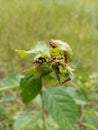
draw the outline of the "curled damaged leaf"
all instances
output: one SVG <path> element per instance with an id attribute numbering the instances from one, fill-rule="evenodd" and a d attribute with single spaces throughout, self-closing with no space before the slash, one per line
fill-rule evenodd
<path id="1" fill-rule="evenodd" d="M 45 56 L 50 57 L 49 49 L 47 45 L 44 41 L 37 41 L 39 42 L 35 42 L 30 50 L 26 51 L 27 50 L 16 50 L 16 51 L 19 55 L 21 58 L 26 58 L 30 55 L 32 54 L 35 60 L 36 59 L 40 57 L 41 57 L 42 54 L 47 55 Z"/>
<path id="2" fill-rule="evenodd" d="M 67 79 L 72 79 L 73 75 L 72 71 L 74 70 L 70 67 L 69 67 L 68 63 L 72 60 L 72 50 L 71 48 L 67 43 L 60 40 L 52 40 L 54 39 L 50 40 L 49 44 L 51 45 L 50 48 L 49 48 L 45 42 L 41 41 L 35 42 L 30 50 L 27 51 L 23 50 L 16 50 L 21 57 L 24 58 L 28 57 L 31 53 L 32 55 L 32 66 L 30 67 L 31 68 L 24 71 L 31 72 L 36 76 L 39 77 L 41 77 L 50 73 L 54 71 L 58 81 L 60 82 L 58 83 L 64 83 L 70 80 L 65 80 Z"/>
<path id="3" fill-rule="evenodd" d="M 28 72 L 33 74 L 37 77 L 41 77 L 46 75 L 52 72 L 53 70 L 51 64 L 44 63 L 40 64 L 42 63 L 34 63 L 33 66 L 23 71 L 25 72 L 29 73 Z"/>
<path id="4" fill-rule="evenodd" d="M 32 47 L 31 49 L 31 53 L 33 50 L 34 58 L 35 59 L 36 59 L 40 57 L 41 57 L 42 54 L 46 54 L 49 58 L 50 57 L 49 48 L 45 42 L 43 41 L 37 41 L 39 42 L 35 42 Z"/>
<path id="5" fill-rule="evenodd" d="M 72 61 L 72 57 L 73 53 L 72 55 L 72 50 L 68 43 L 66 42 L 64 42 L 60 40 L 55 40 L 51 39 L 49 43 L 52 48 L 56 48 L 61 51 L 64 57 L 67 58 L 67 62 L 68 62 Z"/>
<path id="6" fill-rule="evenodd" d="M 73 73 L 74 69 L 73 69 L 68 65 L 69 61 L 70 63 L 72 59 L 72 50 L 68 43 L 64 42 L 60 40 L 55 40 L 51 39 L 49 43 L 51 47 L 50 50 L 50 54 L 52 58 L 55 58 L 54 62 L 52 64 L 53 69 L 59 82 L 60 83 L 64 83 L 71 80 L 73 77 Z"/>

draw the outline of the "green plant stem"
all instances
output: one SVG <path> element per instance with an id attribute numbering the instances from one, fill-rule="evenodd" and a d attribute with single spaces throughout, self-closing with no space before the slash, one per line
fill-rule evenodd
<path id="1" fill-rule="evenodd" d="M 43 126 L 43 130 L 46 130 L 46 126 L 45 117 L 45 112 L 44 105 L 44 101 L 42 96 L 42 92 L 41 90 L 40 94 L 42 105 L 42 111 L 43 115 L 42 116 Z"/>
<path id="2" fill-rule="evenodd" d="M 82 130 L 83 124 L 84 112 L 84 105 L 82 105 L 81 108 L 82 114 L 79 121 L 79 130 Z"/>

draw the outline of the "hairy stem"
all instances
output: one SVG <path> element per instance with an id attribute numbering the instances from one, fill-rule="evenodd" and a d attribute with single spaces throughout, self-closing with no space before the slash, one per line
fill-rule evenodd
<path id="1" fill-rule="evenodd" d="M 44 101 L 42 96 L 42 92 L 41 90 L 40 94 L 42 105 L 42 111 L 43 115 L 42 116 L 43 126 L 43 130 L 46 130 L 46 126 L 45 117 L 45 112 L 44 105 Z"/>
<path id="2" fill-rule="evenodd" d="M 79 121 L 79 130 L 82 130 L 83 124 L 84 112 L 84 105 L 82 105 L 81 108 L 82 114 Z"/>

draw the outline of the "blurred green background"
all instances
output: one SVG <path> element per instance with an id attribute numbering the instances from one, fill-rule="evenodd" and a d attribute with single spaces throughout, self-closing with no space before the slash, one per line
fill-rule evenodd
<path id="1" fill-rule="evenodd" d="M 97 71 L 98 57 L 98 0 L 44 0 L 0 0 L 0 72 L 0 76 L 1 78 L 5 76 L 10 72 L 14 70 L 15 71 L 21 71 L 21 67 L 23 66 L 23 62 L 21 60 L 17 55 L 14 50 L 17 49 L 29 49 L 35 41 L 42 40 L 46 41 L 48 43 L 51 38 L 66 41 L 70 44 L 73 50 L 74 54 L 74 59 L 73 61 L 74 65 L 77 69 L 86 70 L 87 74 L 92 72 Z"/>
<path id="2" fill-rule="evenodd" d="M 31 64 L 32 66 L 32 59 L 31 57 L 31 63 L 27 63 L 30 61 L 26 60 L 23 61 L 17 54 L 14 49 L 23 49 L 27 50 L 31 48 L 33 43 L 37 41 L 42 40 L 48 43 L 52 39 L 59 39 L 68 42 L 71 46 L 73 50 L 74 55 L 73 60 L 73 67 L 77 70 L 76 79 L 70 85 L 75 86 L 82 90 L 88 98 L 87 107 L 87 112 L 93 113 L 96 112 L 98 117 L 98 100 L 97 102 L 98 96 L 98 75 L 97 71 L 98 61 L 98 0 L 0 0 L 0 79 L 5 78 L 10 72 L 15 71 L 21 73 L 25 67 Z M 0 95 L 0 130 L 13 130 L 13 124 L 15 120 L 20 113 L 25 110 L 23 104 L 21 104 L 19 96 L 19 90 L 14 91 L 10 90 L 6 92 L 1 94 Z M 31 103 L 26 110 L 32 112 L 34 109 L 39 112 L 39 107 L 37 107 L 35 100 L 35 105 Z M 50 125 L 53 130 L 53 126 L 51 124 L 54 122 L 49 118 Z M 29 124 L 27 127 L 33 126 L 31 122 L 31 126 Z M 37 99 L 39 104 L 41 100 Z M 34 111 L 35 115 L 37 113 Z M 22 130 L 27 130 L 26 128 Z M 36 121 L 38 124 L 40 123 Z"/>

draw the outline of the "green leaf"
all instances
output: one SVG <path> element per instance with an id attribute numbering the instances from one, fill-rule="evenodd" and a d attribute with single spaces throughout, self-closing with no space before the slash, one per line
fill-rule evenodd
<path id="1" fill-rule="evenodd" d="M 51 74 L 50 74 L 43 76 L 43 79 L 45 83 L 51 84 L 55 84 L 55 79 L 54 81 L 55 77 Z"/>
<path id="2" fill-rule="evenodd" d="M 68 87 L 67 86 L 66 91 L 70 96 L 73 96 L 71 97 L 75 100 L 76 104 L 81 105 L 85 105 L 86 104 L 86 100 L 85 97 L 82 92 L 77 89 L 73 87 Z"/>
<path id="3" fill-rule="evenodd" d="M 12 73 L 6 78 L 0 82 L 0 87 L 1 85 L 0 90 L 1 91 L 5 91 L 9 89 L 13 89 L 19 87 L 19 84 L 20 80 L 23 76 L 18 74 L 14 72 Z"/>
<path id="4" fill-rule="evenodd" d="M 21 50 L 15 50 L 19 55 L 21 58 L 27 58 L 30 54 L 30 52 L 29 51 Z"/>
<path id="5" fill-rule="evenodd" d="M 9 102 L 14 101 L 15 101 L 15 97 L 10 95 L 4 95 L 6 96 L 2 96 L 0 100 L 0 103 L 11 101 Z"/>
<path id="6" fill-rule="evenodd" d="M 34 57 L 35 59 L 39 57 L 41 54 L 45 54 L 50 57 L 49 49 L 47 45 L 44 41 L 37 41 L 39 42 L 35 42 L 33 45 L 31 50 L 30 51 L 34 53 Z"/>
<path id="7" fill-rule="evenodd" d="M 93 130 L 98 130 L 98 123 L 93 116 L 90 116 L 89 115 L 85 116 L 86 123 L 85 121 L 84 126 L 85 124 L 88 128 L 91 127 L 92 127 Z"/>
<path id="8" fill-rule="evenodd" d="M 96 129 L 93 125 L 86 122 L 87 123 L 83 123 L 83 124 L 87 129 L 88 130 L 98 130 L 98 129 Z"/>
<path id="9" fill-rule="evenodd" d="M 21 93 L 20 94 L 22 99 L 25 104 L 27 104 L 37 96 L 40 92 L 42 87 L 42 83 L 41 78 L 35 77 L 32 73 L 28 73 L 25 77 L 21 79 L 20 83 Z"/>
<path id="10" fill-rule="evenodd" d="M 74 101 L 71 96 L 69 96 L 67 92 L 62 88 L 49 88 L 48 90 L 44 92 L 44 97 L 45 105 L 48 111 L 55 121 L 58 123 L 62 130 L 76 130 L 76 126 L 78 122 L 80 115 L 81 112 L 80 112 L 78 107 Z"/>
<path id="11" fill-rule="evenodd" d="M 28 112 L 25 112 L 21 113 L 15 121 L 14 126 L 14 130 L 20 130 L 30 125 L 31 122 L 34 123 L 41 117 L 41 113 L 39 113 L 33 114 Z"/>
<path id="12" fill-rule="evenodd" d="M 45 42 L 43 41 L 37 41 L 39 42 L 35 42 L 30 50 L 27 51 L 23 50 L 16 50 L 16 51 L 20 56 L 22 58 L 26 58 L 31 54 L 33 54 L 34 58 L 35 59 L 39 57 L 43 54 L 45 55 L 46 54 L 49 58 L 50 56 L 49 49 Z"/>

